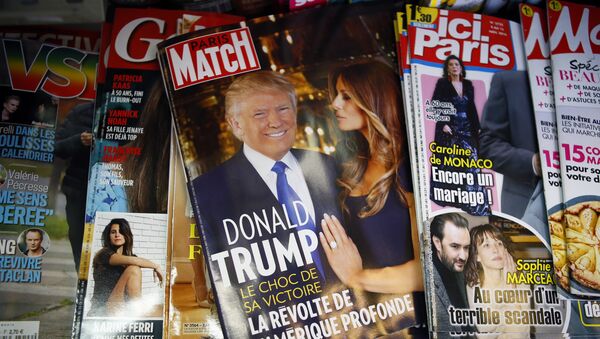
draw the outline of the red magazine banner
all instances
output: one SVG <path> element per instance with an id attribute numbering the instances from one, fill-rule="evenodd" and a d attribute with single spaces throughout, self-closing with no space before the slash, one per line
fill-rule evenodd
<path id="1" fill-rule="evenodd" d="M 112 68 L 155 70 L 159 69 L 156 59 L 156 46 L 160 42 L 176 35 L 182 23 L 181 18 L 184 12 L 168 10 L 158 10 L 131 9 L 119 11 L 115 17 L 113 28 L 114 44 L 109 53 L 108 61 Z M 196 30 L 221 24 L 235 23 L 239 21 L 239 17 L 223 14 L 207 13 L 206 17 L 199 12 L 195 21 L 191 24 L 192 30 Z"/>
<path id="2" fill-rule="evenodd" d="M 403 12 L 398 12 L 397 15 L 398 37 L 397 52 L 399 57 L 398 60 L 399 60 L 401 69 L 404 70 L 410 69 L 410 63 L 409 65 L 410 55 L 407 49 L 408 43 L 408 36 L 406 14 Z"/>
<path id="3" fill-rule="evenodd" d="M 411 24 L 408 28 L 409 34 L 409 40 L 415 42 L 412 58 L 421 62 L 442 63 L 448 55 L 456 55 L 462 60 L 465 66 L 508 70 L 515 69 L 515 62 L 509 22 L 504 19 L 489 17 L 482 21 L 482 15 L 455 11 L 453 12 L 418 6 L 418 10 L 412 12 Z"/>
<path id="4" fill-rule="evenodd" d="M 523 5 L 521 9 L 521 23 L 523 32 L 525 52 L 527 60 L 545 60 L 550 58 L 548 46 L 548 29 L 544 12 L 539 8 L 527 5 Z"/>
<path id="5" fill-rule="evenodd" d="M 600 16 L 598 7 L 594 10 L 593 8 L 554 0 L 548 3 L 548 21 L 550 29 L 552 33 L 550 37 L 551 42 L 552 54 L 577 53 L 584 53 L 588 55 L 595 54 L 600 54 Z"/>
<path id="6" fill-rule="evenodd" d="M 248 28 L 241 28 L 199 37 L 183 41 L 166 48 L 166 54 L 173 84 L 175 91 L 193 85 L 233 75 L 260 69 L 260 64 Z"/>

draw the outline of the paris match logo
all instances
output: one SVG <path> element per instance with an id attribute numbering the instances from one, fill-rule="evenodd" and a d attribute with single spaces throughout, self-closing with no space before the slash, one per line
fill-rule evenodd
<path id="1" fill-rule="evenodd" d="M 261 69 L 248 27 L 193 38 L 165 48 L 174 90 L 178 90 L 193 85 L 233 75 Z"/>

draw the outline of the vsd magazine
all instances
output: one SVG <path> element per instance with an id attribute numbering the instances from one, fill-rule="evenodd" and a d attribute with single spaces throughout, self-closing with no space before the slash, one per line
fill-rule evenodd
<path id="1" fill-rule="evenodd" d="M 33 40 L 5 37 L 19 35 L 13 31 L 0 38 L 0 97 L 3 103 L 0 129 L 0 337 L 35 337 L 46 334 L 52 336 L 69 336 L 72 317 L 72 307 L 75 296 L 76 273 L 83 229 L 81 225 L 82 215 L 81 190 L 85 191 L 95 92 L 95 77 L 99 54 L 53 43 L 43 43 Z M 98 35 L 92 32 L 71 33 L 70 38 L 85 36 L 88 42 L 98 40 Z M 60 310 L 59 315 L 52 321 L 48 320 L 50 310 Z M 48 30 L 46 36 L 61 32 Z"/>

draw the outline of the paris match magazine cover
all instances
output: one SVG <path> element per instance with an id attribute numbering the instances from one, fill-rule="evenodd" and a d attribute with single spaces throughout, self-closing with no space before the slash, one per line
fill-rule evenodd
<path id="1" fill-rule="evenodd" d="M 81 207 L 77 195 L 81 190 L 85 191 L 95 92 L 95 80 L 98 54 L 54 43 L 44 43 L 30 39 L 7 38 L 10 34 L 4 32 L 4 38 L 0 38 L 0 97 L 3 103 L 0 130 L 0 337 L 69 337 L 75 297 L 77 257 L 81 247 Z M 98 39 L 98 33 L 79 32 L 93 40 Z M 45 35 L 53 34 L 50 29 Z M 19 33 L 13 30 L 13 36 Z"/>
<path id="2" fill-rule="evenodd" d="M 483 15 L 416 6 L 407 6 L 413 105 L 415 114 L 416 140 L 423 139 L 424 145 L 416 150 L 425 162 L 425 171 L 418 171 L 424 224 L 421 235 L 425 275 L 431 278 L 426 281 L 431 334 L 435 337 L 461 336 L 529 338 L 533 335 L 560 334 L 567 321 L 567 306 L 558 296 L 555 285 L 543 192 L 539 191 L 541 174 L 534 116 L 523 50 L 520 25 L 506 20 Z"/>
<path id="3" fill-rule="evenodd" d="M 393 25 L 397 5 L 386 2 L 334 5 L 250 20 L 243 23 L 175 37 L 159 45 L 159 58 L 181 149 L 190 195 L 224 334 L 229 338 L 371 337 L 389 334 L 408 336 L 423 332 L 424 316 L 423 288 L 409 162 Z"/>
<path id="4" fill-rule="evenodd" d="M 97 108 L 94 123 L 95 140 L 91 155 L 89 183 L 86 207 L 86 230 L 79 274 L 77 310 L 73 327 L 73 337 L 97 338 L 114 338 L 122 336 L 144 336 L 148 338 L 160 338 L 166 335 L 165 317 L 169 317 L 171 294 L 171 276 L 169 257 L 169 232 L 168 197 L 174 165 L 171 161 L 171 120 L 156 57 L 156 44 L 174 35 L 211 26 L 239 22 L 239 17 L 215 13 L 120 8 L 115 11 L 114 20 L 104 28 L 111 36 L 101 50 L 106 51 Z M 189 235 L 179 242 L 188 243 Z"/>
<path id="5" fill-rule="evenodd" d="M 571 269 L 570 292 L 582 296 L 600 296 L 600 269 L 594 265 L 600 260 L 598 239 L 599 231 L 597 221 L 600 210 L 600 197 L 598 193 L 600 188 L 600 147 L 600 112 L 598 108 L 600 103 L 600 45 L 595 37 L 600 25 L 600 8 L 593 6 L 584 6 L 561 1 L 548 1 L 547 11 L 554 91 L 560 160 L 560 168 L 564 206 L 565 235 L 567 244 L 567 259 Z"/>

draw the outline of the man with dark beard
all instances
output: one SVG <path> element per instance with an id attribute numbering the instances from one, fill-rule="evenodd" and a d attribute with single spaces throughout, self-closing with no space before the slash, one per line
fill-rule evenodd
<path id="1" fill-rule="evenodd" d="M 463 272 L 469 255 L 470 239 L 467 219 L 457 213 L 448 213 L 434 217 L 430 225 L 431 239 L 434 250 L 432 254 L 433 268 L 433 280 L 435 287 L 435 295 L 436 303 L 433 308 L 436 315 L 436 331 L 447 332 L 470 332 L 474 330 L 471 326 L 456 326 L 450 324 L 448 309 L 452 307 L 456 309 L 468 309 L 466 286 Z"/>

